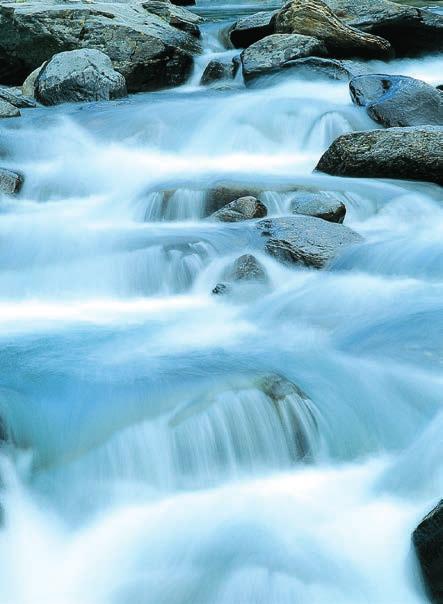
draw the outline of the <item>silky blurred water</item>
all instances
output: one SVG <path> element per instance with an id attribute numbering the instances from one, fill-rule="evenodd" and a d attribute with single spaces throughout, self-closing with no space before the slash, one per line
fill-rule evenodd
<path id="1" fill-rule="evenodd" d="M 0 418 L 11 443 L 1 451 L 0 604 L 404 604 L 425 602 L 410 545 L 410 532 L 442 493 L 443 279 L 443 204 L 440 188 L 427 183 L 337 178 L 312 172 L 321 154 L 339 134 L 376 127 L 361 109 L 351 105 L 346 82 L 297 80 L 293 76 L 246 90 L 239 80 L 224 90 L 200 88 L 199 77 L 210 58 L 235 55 L 220 43 L 218 31 L 254 7 L 210 2 L 197 8 L 214 19 L 203 26 L 206 51 L 187 85 L 172 91 L 135 95 L 121 101 L 23 110 L 21 118 L 0 123 L 2 165 L 23 171 L 27 178 L 20 196 L 0 203 Z M 363 243 L 342 254 L 325 272 L 281 265 L 258 249 L 253 223 L 215 223 L 206 219 L 210 191 L 219 185 L 258 189 L 270 215 L 288 215 L 295 189 L 319 190 L 347 204 L 346 224 L 364 236 Z M 266 288 L 239 288 L 232 297 L 212 296 L 211 291 L 235 258 L 245 253 L 255 253 L 270 277 Z M 377 69 L 412 75 L 435 83 L 443 62 L 438 56 L 376 65 Z M 277 397 L 263 385 L 282 378 L 297 385 Z"/>

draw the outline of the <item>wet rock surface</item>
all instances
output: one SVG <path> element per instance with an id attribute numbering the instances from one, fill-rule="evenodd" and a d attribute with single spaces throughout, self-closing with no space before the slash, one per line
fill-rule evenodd
<path id="1" fill-rule="evenodd" d="M 5 100 L 0 98 L 0 119 L 3 118 L 8 118 L 17 117 L 21 115 L 19 109 L 15 106 L 9 102 Z"/>
<path id="2" fill-rule="evenodd" d="M 388 58 L 392 56 L 392 48 L 388 41 L 380 37 L 365 33 L 348 26 L 339 19 L 329 6 L 320 0 L 291 0 L 277 14 L 274 19 L 276 33 L 294 34 L 295 33 L 314 37 L 324 42 L 332 56 L 337 57 L 360 56 L 371 58 Z"/>
<path id="3" fill-rule="evenodd" d="M 127 95 L 125 80 L 123 76 L 113 69 L 110 58 L 100 51 L 91 49 L 81 49 L 57 54 L 52 57 L 40 72 L 35 82 L 35 96 L 37 100 L 46 105 L 53 105 L 65 102 L 93 101 L 114 99 L 123 97 Z"/>
<path id="4" fill-rule="evenodd" d="M 211 219 L 223 222 L 236 222 L 258 218 L 262 218 L 267 215 L 267 210 L 263 203 L 253 196 L 244 196 L 246 197 L 241 197 L 231 202 L 211 215 Z"/>
<path id="5" fill-rule="evenodd" d="M 233 61 L 223 61 L 215 59 L 209 62 L 202 75 L 200 82 L 201 85 L 208 85 L 225 80 L 232 80 L 235 76 L 238 70 L 239 66 L 238 62 Z"/>
<path id="6" fill-rule="evenodd" d="M 295 34 L 276 34 L 267 37 L 253 44 L 241 53 L 241 58 L 245 82 L 260 76 L 272 73 L 282 68 L 290 61 L 296 59 L 313 55 L 319 56 L 326 55 L 327 51 L 325 45 L 320 41 L 315 38 L 303 35 Z"/>
<path id="7" fill-rule="evenodd" d="M 421 180 L 443 184 L 443 155 L 441 151 L 443 147 L 443 127 L 433 126 L 421 126 L 406 128 L 394 128 L 362 132 L 355 132 L 338 137 L 320 159 L 316 169 L 329 174 L 344 176 Z"/>
<path id="8" fill-rule="evenodd" d="M 65 4 L 55 4 L 32 1 L 22 4 L 0 5 L 0 27 L 2 34 L 0 41 L 0 83 L 16 85 L 21 84 L 29 74 L 57 53 L 83 48 L 99 49 L 110 57 L 114 68 L 125 77 L 129 91 L 147 91 L 180 84 L 186 80 L 192 68 L 193 60 L 192 55 L 201 49 L 195 37 L 172 26 L 159 16 L 149 12 L 140 4 L 127 4 L 104 2 Z"/>
<path id="9" fill-rule="evenodd" d="M 342 223 L 346 214 L 346 207 L 341 201 L 331 198 L 326 193 L 298 192 L 294 196 L 291 202 L 290 209 L 291 213 L 316 217 L 331 222 Z"/>
<path id="10" fill-rule="evenodd" d="M 329 222 L 315 217 L 299 216 L 265 219 L 256 224 L 258 231 L 265 240 L 264 247 L 268 254 L 285 263 L 300 264 L 308 267 L 323 268 L 339 254 L 344 248 L 362 241 L 361 236 L 343 225 Z"/>
<path id="11" fill-rule="evenodd" d="M 274 28 L 273 19 L 277 11 L 262 11 L 251 15 L 249 15 L 238 20 L 231 29 L 229 35 L 230 40 L 235 48 L 245 48 L 265 37 L 274 33 Z"/>
<path id="12" fill-rule="evenodd" d="M 410 77 L 372 74 L 356 76 L 349 83 L 352 100 L 358 105 L 365 107 L 368 114 L 375 121 L 387 127 L 403 127 L 425 125 L 443 125 L 443 95 L 432 86 L 421 81 Z"/>
<path id="13" fill-rule="evenodd" d="M 21 174 L 5 168 L 0 168 L 0 192 L 5 193 L 11 195 L 19 192 L 23 184 L 24 180 L 23 176 Z"/>
<path id="14" fill-rule="evenodd" d="M 443 600 L 443 499 L 439 504 L 427 515 L 413 532 L 412 539 L 427 590 L 432 602 L 436 604 L 441 604 Z"/>

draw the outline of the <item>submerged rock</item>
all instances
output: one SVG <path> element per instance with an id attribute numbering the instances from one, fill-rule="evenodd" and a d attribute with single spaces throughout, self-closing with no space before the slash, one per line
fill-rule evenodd
<path id="1" fill-rule="evenodd" d="M 369 116 L 377 122 L 387 127 L 429 125 L 443 125 L 443 95 L 433 87 L 419 80 L 410 77 L 373 74 L 356 76 L 349 83 L 352 100 L 358 105 L 364 106 Z"/>
<path id="2" fill-rule="evenodd" d="M 323 268 L 339 254 L 344 248 L 362 241 L 362 237 L 355 232 L 341 224 L 333 223 L 315 217 L 298 215 L 298 216 L 266 219 L 259 222 L 257 226 L 262 236 L 266 238 L 265 249 L 270 255 L 283 262 L 303 265 L 308 267 Z"/>
<path id="3" fill-rule="evenodd" d="M 232 44 L 235 48 L 245 48 L 265 37 L 274 33 L 274 28 L 273 19 L 277 11 L 262 11 L 251 15 L 240 18 L 233 26 L 229 33 L 229 37 Z"/>
<path id="4" fill-rule="evenodd" d="M 419 126 L 407 128 L 392 128 L 385 130 L 379 130 L 349 133 L 338 137 L 320 159 L 316 169 L 329 174 L 342 176 L 405 179 L 435 182 L 443 185 L 443 127 L 433 126 Z"/>
<path id="5" fill-rule="evenodd" d="M 219 210 L 231 202 L 243 197 L 251 196 L 256 197 L 260 194 L 261 191 L 252 187 L 246 187 L 241 185 L 229 184 L 221 184 L 209 190 L 206 195 L 206 212 L 209 216 Z"/>
<path id="6" fill-rule="evenodd" d="M 362 31 L 383 37 L 391 43 L 397 54 L 406 55 L 412 55 L 424 52 L 443 51 L 443 16 L 429 10 L 418 8 L 405 4 L 400 4 L 386 0 L 325 0 L 338 17 L 349 25 Z"/>
<path id="7" fill-rule="evenodd" d="M 19 192 L 23 184 L 24 180 L 23 176 L 19 173 L 5 168 L 0 168 L 0 192 L 5 193 L 10 195 L 15 194 Z"/>
<path id="8" fill-rule="evenodd" d="M 211 218 L 218 221 L 227 222 L 236 222 L 253 219 L 261 218 L 267 215 L 267 210 L 263 203 L 253 196 L 244 196 L 246 197 L 241 197 L 231 202 L 211 215 Z"/>
<path id="9" fill-rule="evenodd" d="M 15 106 L 9 102 L 5 100 L 0 98 L 0 119 L 3 118 L 19 117 L 21 114 L 19 109 Z"/>
<path id="10" fill-rule="evenodd" d="M 436 604 L 443 604 L 443 499 L 439 504 L 426 516 L 415 530 L 412 537 L 413 543 L 420 565 L 424 581 L 431 600 Z"/>
<path id="11" fill-rule="evenodd" d="M 244 281 L 266 281 L 268 277 L 265 269 L 261 263 L 251 254 L 245 254 L 235 260 L 231 267 L 228 268 L 225 274 L 225 278 L 235 282 Z"/>
<path id="12" fill-rule="evenodd" d="M 383 38 L 362 32 L 343 23 L 323 0 L 291 0 L 275 15 L 275 33 L 292 34 L 300 34 L 314 37 L 324 42 L 330 54 L 336 57 L 363 56 L 369 58 L 388 58 L 392 56 L 392 49 L 390 43 Z"/>
<path id="13" fill-rule="evenodd" d="M 110 57 L 114 68 L 124 76 L 129 91 L 154 90 L 183 83 L 191 72 L 193 60 L 192 53 L 199 52 L 200 47 L 195 37 L 170 25 L 162 18 L 149 12 L 140 4 L 126 4 L 97 1 L 92 4 L 47 4 L 33 0 L 29 2 L 0 6 L 0 27 L 2 34 L 0 41 L 0 83 L 20 85 L 29 74 L 57 53 L 83 48 L 100 50 Z"/>
<path id="14" fill-rule="evenodd" d="M 341 201 L 334 199 L 323 193 L 301 192 L 297 192 L 292 199 L 290 209 L 291 213 L 316 217 L 331 222 L 342 223 L 346 214 L 346 207 Z"/>
<path id="15" fill-rule="evenodd" d="M 201 85 L 209 85 L 215 82 L 218 82 L 222 80 L 230 80 L 234 78 L 238 70 L 239 66 L 238 61 L 230 60 L 232 61 L 224 61 L 213 59 L 207 65 L 202 75 L 200 82 Z"/>
<path id="16" fill-rule="evenodd" d="M 111 59 L 100 51 L 92 49 L 81 49 L 59 53 L 53 56 L 39 73 L 35 83 L 35 96 L 42 104 L 51 105 L 66 102 L 95 101 L 120 98 L 127 95 L 125 80 L 123 76 L 113 69 Z"/>
<path id="17" fill-rule="evenodd" d="M 276 34 L 267 37 L 253 44 L 241 53 L 241 59 L 245 81 L 249 81 L 256 77 L 275 72 L 284 67 L 290 61 L 300 58 L 315 55 L 319 56 L 328 54 L 324 43 L 313 37 L 296 34 Z"/>

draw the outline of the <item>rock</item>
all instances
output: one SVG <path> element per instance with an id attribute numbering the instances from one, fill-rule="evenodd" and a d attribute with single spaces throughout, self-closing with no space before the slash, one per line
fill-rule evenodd
<path id="1" fill-rule="evenodd" d="M 331 222 L 342 223 L 346 214 L 346 206 L 340 201 L 330 197 L 326 194 L 322 193 L 302 192 L 297 192 L 292 199 L 290 209 L 292 213 L 297 214 L 311 216 L 323 219 Z"/>
<path id="2" fill-rule="evenodd" d="M 4 87 L 5 86 L 0 86 L 0 100 L 6 101 L 12 105 L 17 108 L 32 108 L 36 107 L 35 101 L 31 98 L 24 96 L 20 89 Z"/>
<path id="3" fill-rule="evenodd" d="M 92 4 L 52 4 L 30 0 L 29 2 L 10 5 L 0 5 L 0 27 L 2 34 L 0 41 L 0 83 L 19 85 L 34 70 L 57 53 L 83 48 L 100 50 L 109 56 L 115 69 L 125 77 L 128 89 L 132 92 L 158 89 L 183 83 L 191 72 L 193 61 L 192 54 L 201 50 L 195 37 L 170 25 L 162 18 L 149 12 L 139 3 L 128 4 L 96 1 Z"/>
<path id="4" fill-rule="evenodd" d="M 263 203 L 254 197 L 252 196 L 246 196 L 237 199 L 231 202 L 224 207 L 212 214 L 211 219 L 224 222 L 236 222 L 258 218 L 261 218 L 267 215 L 267 210 Z"/>
<path id="5" fill-rule="evenodd" d="M 23 176 L 19 173 L 4 168 L 0 168 L 0 192 L 5 193 L 10 195 L 15 194 L 19 192 L 23 184 L 24 180 Z"/>
<path id="6" fill-rule="evenodd" d="M 245 48 L 265 37 L 274 33 L 274 26 L 272 21 L 277 11 L 263 11 L 242 18 L 237 21 L 229 32 L 229 37 L 232 44 L 235 48 Z"/>
<path id="7" fill-rule="evenodd" d="M 443 147 L 443 128 L 435 126 L 420 126 L 407 128 L 392 128 L 385 130 L 379 130 L 349 133 L 338 137 L 320 159 L 316 169 L 320 171 L 335 175 L 357 177 L 406 179 L 435 182 L 443 186 L 443 155 L 441 151 Z"/>
<path id="8" fill-rule="evenodd" d="M 212 293 L 214 295 L 225 295 L 231 293 L 231 286 L 227 283 L 220 282 L 213 288 Z"/>
<path id="9" fill-rule="evenodd" d="M 243 74 L 246 82 L 260 76 L 275 72 L 284 67 L 286 63 L 292 60 L 313 55 L 325 55 L 327 52 L 326 48 L 322 42 L 312 37 L 295 34 L 274 34 L 263 39 L 251 45 L 241 53 L 241 59 L 243 67 Z"/>
<path id="10" fill-rule="evenodd" d="M 2 118 L 6 118 L 17 117 L 21 115 L 20 110 L 16 107 L 7 101 L 0 98 L 0 119 Z"/>
<path id="11" fill-rule="evenodd" d="M 339 254 L 341 250 L 350 245 L 359 243 L 362 239 L 360 235 L 343 225 L 308 216 L 294 216 L 261 220 L 257 225 L 257 229 L 266 240 L 264 249 L 271 255 L 282 262 L 300 264 L 308 267 L 323 268 Z"/>
<path id="12" fill-rule="evenodd" d="M 443 95 L 432 86 L 411 77 L 369 74 L 357 76 L 350 81 L 350 91 L 352 99 L 357 105 L 364 106 L 369 116 L 377 122 L 387 127 L 403 126 L 436 125 L 443 125 Z"/>
<path id="13" fill-rule="evenodd" d="M 225 280 L 236 282 L 255 281 L 260 281 L 264 282 L 268 280 L 268 277 L 266 271 L 261 263 L 251 254 L 245 254 L 235 260 L 231 267 L 229 267 L 225 273 Z"/>
<path id="14" fill-rule="evenodd" d="M 368 68 L 365 64 L 350 60 L 340 60 L 317 57 L 307 57 L 290 61 L 285 64 L 285 70 L 291 70 L 291 74 L 302 77 L 306 76 L 310 79 L 315 78 L 327 78 L 335 80 L 343 80 L 347 81 L 359 74 L 364 74 L 368 72 Z"/>
<path id="15" fill-rule="evenodd" d="M 344 24 L 322 0 L 292 0 L 277 13 L 274 19 L 276 33 L 289 34 L 300 34 L 314 37 L 324 42 L 330 53 L 335 57 L 363 56 L 367 58 L 389 58 L 393 55 L 390 43 L 386 40 L 380 37 L 365 33 Z"/>
<path id="16" fill-rule="evenodd" d="M 208 191 L 206 197 L 206 211 L 207 215 L 211 215 L 236 199 L 243 197 L 252 196 L 257 197 L 261 192 L 260 190 L 250 187 L 246 187 L 239 185 L 222 184 Z"/>
<path id="17" fill-rule="evenodd" d="M 198 38 L 201 36 L 200 30 L 198 24 L 202 21 L 201 17 L 183 8 L 172 3 L 168 0 L 149 0 L 141 4 L 147 11 L 160 17 L 170 25 L 189 34 Z"/>
<path id="18" fill-rule="evenodd" d="M 425 517 L 413 533 L 412 539 L 416 554 L 418 558 L 426 588 L 431 601 L 437 604 L 443 604 L 443 499 L 439 504 Z"/>
<path id="19" fill-rule="evenodd" d="M 384 0 L 324 0 L 338 16 L 350 26 L 365 32 L 380 36 L 388 40 L 398 55 L 412 55 L 424 52 L 438 52 L 443 50 L 443 15 L 428 10 Z"/>
<path id="20" fill-rule="evenodd" d="M 178 6 L 192 6 L 196 4 L 196 1 L 194 0 L 171 0 L 171 3 Z"/>
<path id="21" fill-rule="evenodd" d="M 119 98 L 127 95 L 124 77 L 113 69 L 110 58 L 100 51 L 92 49 L 82 49 L 55 54 L 46 64 L 39 74 L 35 82 L 35 96 L 37 100 L 46 105 L 53 105 L 65 102 L 73 102 L 107 100 Z"/>
<path id="22" fill-rule="evenodd" d="M 35 84 L 38 77 L 41 71 L 46 64 L 45 61 L 41 66 L 37 68 L 33 71 L 29 75 L 25 80 L 22 86 L 22 91 L 23 95 L 29 98 L 34 98 L 35 92 Z"/>
<path id="23" fill-rule="evenodd" d="M 225 62 L 215 59 L 209 62 L 202 75 L 200 82 L 201 85 L 208 85 L 221 80 L 229 80 L 234 78 L 239 68 L 238 62 L 236 63 L 233 61 Z"/>

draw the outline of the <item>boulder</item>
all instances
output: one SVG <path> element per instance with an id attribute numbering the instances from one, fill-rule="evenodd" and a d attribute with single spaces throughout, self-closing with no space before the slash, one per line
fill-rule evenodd
<path id="1" fill-rule="evenodd" d="M 19 192 L 23 184 L 24 180 L 23 176 L 19 173 L 4 168 L 0 168 L 0 192 L 5 193 L 10 195 L 15 194 Z"/>
<path id="2" fill-rule="evenodd" d="M 214 220 L 225 222 L 236 222 L 253 219 L 261 218 L 267 215 L 267 210 L 263 203 L 253 196 L 244 196 L 246 197 L 241 197 L 227 204 L 227 205 L 213 213 L 210 218 Z"/>
<path id="3" fill-rule="evenodd" d="M 367 65 L 361 62 L 350 60 L 340 60 L 328 58 L 316 57 L 307 57 L 290 61 L 285 64 L 285 71 L 290 69 L 292 74 L 297 77 L 306 77 L 310 79 L 323 78 L 348 81 L 357 75 L 368 73 L 368 69 Z"/>
<path id="4" fill-rule="evenodd" d="M 34 98 L 35 94 L 35 87 L 36 81 L 41 71 L 46 64 L 45 61 L 41 66 L 32 71 L 29 75 L 25 80 L 21 88 L 23 95 L 29 98 Z"/>
<path id="5" fill-rule="evenodd" d="M 0 86 L 0 100 L 6 101 L 12 105 L 17 108 L 32 108 L 36 107 L 36 103 L 33 99 L 23 95 L 22 91 L 20 89 Z"/>
<path id="6" fill-rule="evenodd" d="M 168 0 L 149 0 L 141 4 L 147 11 L 160 17 L 170 25 L 191 35 L 199 38 L 201 34 L 198 24 L 202 21 L 201 17 L 183 8 L 172 3 Z"/>
<path id="7" fill-rule="evenodd" d="M 125 77 L 128 89 L 132 92 L 158 89 L 183 83 L 191 72 L 193 62 L 192 53 L 200 51 L 200 46 L 195 37 L 172 26 L 159 16 L 148 12 L 140 3 L 129 4 L 105 2 L 95 2 L 91 4 L 51 4 L 30 0 L 29 2 L 10 5 L 0 5 L 0 27 L 2 34 L 0 41 L 0 83 L 20 85 L 29 74 L 57 53 L 83 48 L 100 50 L 109 56 L 115 69 Z"/>
<path id="8" fill-rule="evenodd" d="M 171 0 L 171 3 L 178 6 L 194 6 L 196 3 L 196 1 L 194 0 Z"/>
<path id="9" fill-rule="evenodd" d="M 427 515 L 413 532 L 412 539 L 415 550 L 420 566 L 427 591 L 431 601 L 437 604 L 443 604 L 443 499 L 439 504 Z"/>
<path id="10" fill-rule="evenodd" d="M 292 0 L 275 15 L 275 33 L 300 34 L 314 37 L 324 42 L 330 54 L 337 57 L 362 56 L 368 58 L 389 58 L 393 55 L 390 43 L 383 38 L 362 32 L 343 23 L 323 0 Z"/>
<path id="11" fill-rule="evenodd" d="M 432 86 L 411 77 L 369 74 L 355 77 L 349 83 L 352 100 L 358 105 L 364 106 L 367 112 L 372 119 L 386 127 L 430 125 L 443 125 L 443 95 Z"/>
<path id="12" fill-rule="evenodd" d="M 279 217 L 260 221 L 257 225 L 257 229 L 265 240 L 265 251 L 282 262 L 302 265 L 315 268 L 323 268 L 339 254 L 344 248 L 362 241 L 361 236 L 344 225 L 326 221 L 315 217 L 298 215 L 290 217 Z"/>
<path id="13" fill-rule="evenodd" d="M 201 85 L 209 85 L 215 82 L 218 82 L 222 80 L 230 80 L 234 78 L 239 68 L 239 64 L 233 60 L 229 61 L 224 61 L 213 59 L 207 65 L 202 75 L 200 82 Z"/>
<path id="14" fill-rule="evenodd" d="M 274 33 L 273 19 L 277 11 L 263 11 L 240 18 L 233 26 L 229 33 L 229 37 L 232 44 L 235 48 L 245 48 L 265 37 Z"/>
<path id="15" fill-rule="evenodd" d="M 338 137 L 320 159 L 316 169 L 323 172 L 334 175 L 357 177 L 378 178 L 406 179 L 435 182 L 443 186 L 443 155 L 441 151 L 443 147 L 443 128 L 435 126 L 417 126 L 419 127 L 399 128 L 350 133 Z"/>
<path id="16" fill-rule="evenodd" d="M 285 64 L 296 59 L 313 55 L 321 56 L 327 54 L 327 49 L 323 43 L 315 38 L 308 36 L 296 34 L 273 34 L 251 45 L 241 53 L 241 59 L 243 67 L 243 73 L 245 81 L 247 82 L 257 77 L 275 72 L 285 67 Z"/>
<path id="17" fill-rule="evenodd" d="M 35 99 L 46 105 L 53 105 L 65 102 L 73 102 L 107 100 L 124 97 L 127 93 L 124 77 L 113 69 L 111 59 L 100 51 L 92 49 L 81 49 L 56 54 L 46 64 L 39 74 L 35 82 Z"/>
<path id="18" fill-rule="evenodd" d="M 291 200 L 290 211 L 295 214 L 317 217 L 330 222 L 342 223 L 346 214 L 346 206 L 340 201 L 330 197 L 324 193 L 303 192 L 301 191 L 295 194 Z"/>
<path id="19" fill-rule="evenodd" d="M 20 111 L 18 108 L 7 101 L 0 98 L 0 119 L 2 118 L 6 118 L 17 117 L 21 115 Z"/>
<path id="20" fill-rule="evenodd" d="M 221 184 L 209 190 L 206 195 L 206 214 L 211 215 L 231 202 L 243 197 L 252 196 L 257 197 L 261 192 L 261 191 L 252 187 L 246 187 L 241 185 L 231 184 Z"/>
<path id="21" fill-rule="evenodd" d="M 245 254 L 235 260 L 233 264 L 227 270 L 225 274 L 225 280 L 236 282 L 255 281 L 267 281 L 268 277 L 265 269 L 261 263 L 251 254 Z"/>
<path id="22" fill-rule="evenodd" d="M 443 15 L 424 9 L 385 0 L 324 0 L 336 14 L 341 19 L 348 25 L 365 32 L 380 36 L 388 40 L 398 55 L 412 55 L 424 52 L 438 52 L 443 50 Z"/>

